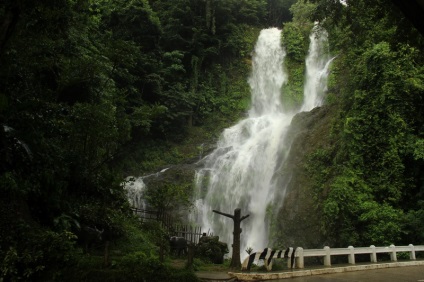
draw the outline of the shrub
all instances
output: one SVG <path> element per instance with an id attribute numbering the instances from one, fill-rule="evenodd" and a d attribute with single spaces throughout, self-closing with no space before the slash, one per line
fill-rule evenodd
<path id="1" fill-rule="evenodd" d="M 27 226 L 21 226 L 20 238 L 14 238 L 16 239 L 9 248 L 0 250 L 0 257 L 4 257 L 0 264 L 0 277 L 6 281 L 29 280 L 55 280 L 62 276 L 64 268 L 75 264 L 78 253 L 74 242 L 75 236 L 69 232 L 64 232 L 58 233 L 51 231 L 32 229 Z"/>
<path id="2" fill-rule="evenodd" d="M 147 280 L 148 281 L 167 281 L 167 279 L 170 275 L 169 269 L 167 269 L 163 263 L 159 261 L 157 257 L 141 252 L 134 252 L 123 257 L 118 264 L 118 268 L 124 270 L 127 274 L 127 278 L 131 281 Z"/>

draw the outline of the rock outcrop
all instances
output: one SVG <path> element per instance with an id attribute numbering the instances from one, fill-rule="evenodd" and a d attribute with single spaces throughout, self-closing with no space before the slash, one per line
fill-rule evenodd
<path id="1" fill-rule="evenodd" d="M 301 246 L 304 248 L 321 248 L 326 243 L 324 238 L 320 229 L 322 221 L 320 211 L 315 208 L 316 204 L 313 189 L 313 181 L 307 171 L 306 166 L 309 155 L 320 148 L 324 148 L 327 146 L 331 128 L 331 120 L 334 116 L 335 108 L 328 106 L 325 106 L 316 108 L 309 112 L 304 112 L 297 114 L 293 119 L 289 131 L 288 141 L 292 144 L 287 160 L 280 168 L 276 176 L 277 184 L 280 189 L 280 194 L 284 196 L 278 212 L 274 215 L 271 235 L 276 242 L 287 244 L 287 246 Z"/>

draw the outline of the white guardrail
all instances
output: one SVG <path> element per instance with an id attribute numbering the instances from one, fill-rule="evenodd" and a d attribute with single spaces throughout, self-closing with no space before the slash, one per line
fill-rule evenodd
<path id="1" fill-rule="evenodd" d="M 324 266 L 331 266 L 331 256 L 340 255 L 347 255 L 349 264 L 355 264 L 355 254 L 370 254 L 370 262 L 377 263 L 377 253 L 386 253 L 390 254 L 391 261 L 397 261 L 397 252 L 408 252 L 411 260 L 415 260 L 416 258 L 415 252 L 424 251 L 424 245 L 415 246 L 411 244 L 407 246 L 399 246 L 391 245 L 388 247 L 375 247 L 373 244 L 369 247 L 359 247 L 355 248 L 352 246 L 345 248 L 331 248 L 326 246 L 322 249 L 304 249 L 300 247 L 296 249 L 296 255 L 295 262 L 296 268 L 304 269 L 304 257 L 324 257 Z"/>

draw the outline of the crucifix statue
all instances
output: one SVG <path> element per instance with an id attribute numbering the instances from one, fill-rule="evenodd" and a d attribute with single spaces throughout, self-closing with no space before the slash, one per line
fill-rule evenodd
<path id="1" fill-rule="evenodd" d="M 240 226 L 242 220 L 246 219 L 250 215 L 241 216 L 241 210 L 242 209 L 238 208 L 234 210 L 234 215 L 228 214 L 215 210 L 212 211 L 218 214 L 223 215 L 232 219 L 233 219 L 234 224 L 233 239 L 232 249 L 233 247 L 232 258 L 230 266 L 230 267 L 234 269 L 238 269 L 241 267 L 240 252 L 240 235 L 242 231 L 241 227 Z"/>

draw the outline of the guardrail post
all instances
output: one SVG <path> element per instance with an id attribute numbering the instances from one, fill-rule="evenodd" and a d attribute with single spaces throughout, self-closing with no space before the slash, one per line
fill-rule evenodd
<path id="1" fill-rule="evenodd" d="M 391 244 L 393 245 L 390 245 L 391 253 L 390 252 L 391 261 L 397 261 L 396 249 L 395 245 Z"/>
<path id="2" fill-rule="evenodd" d="M 411 248 L 410 255 L 410 259 L 412 260 L 416 260 L 415 252 L 415 248 L 413 244 L 412 244 L 407 245 Z"/>
<path id="3" fill-rule="evenodd" d="M 354 247 L 352 246 L 348 246 L 348 248 L 350 252 L 350 254 L 348 256 L 348 263 L 351 264 L 355 264 L 355 260 Z"/>
<path id="4" fill-rule="evenodd" d="M 324 262 L 324 266 L 331 266 L 331 259 L 330 248 L 329 246 L 325 246 L 324 248 L 325 252 Z"/>
<path id="5" fill-rule="evenodd" d="M 302 247 L 298 247 L 297 250 L 297 256 L 295 260 L 296 260 L 296 267 L 300 269 L 303 269 L 304 267 L 304 258 L 303 249 Z"/>
<path id="6" fill-rule="evenodd" d="M 376 249 L 374 248 L 377 248 L 373 245 L 370 246 L 371 250 L 370 256 L 370 260 L 372 263 L 376 263 L 377 261 Z"/>

